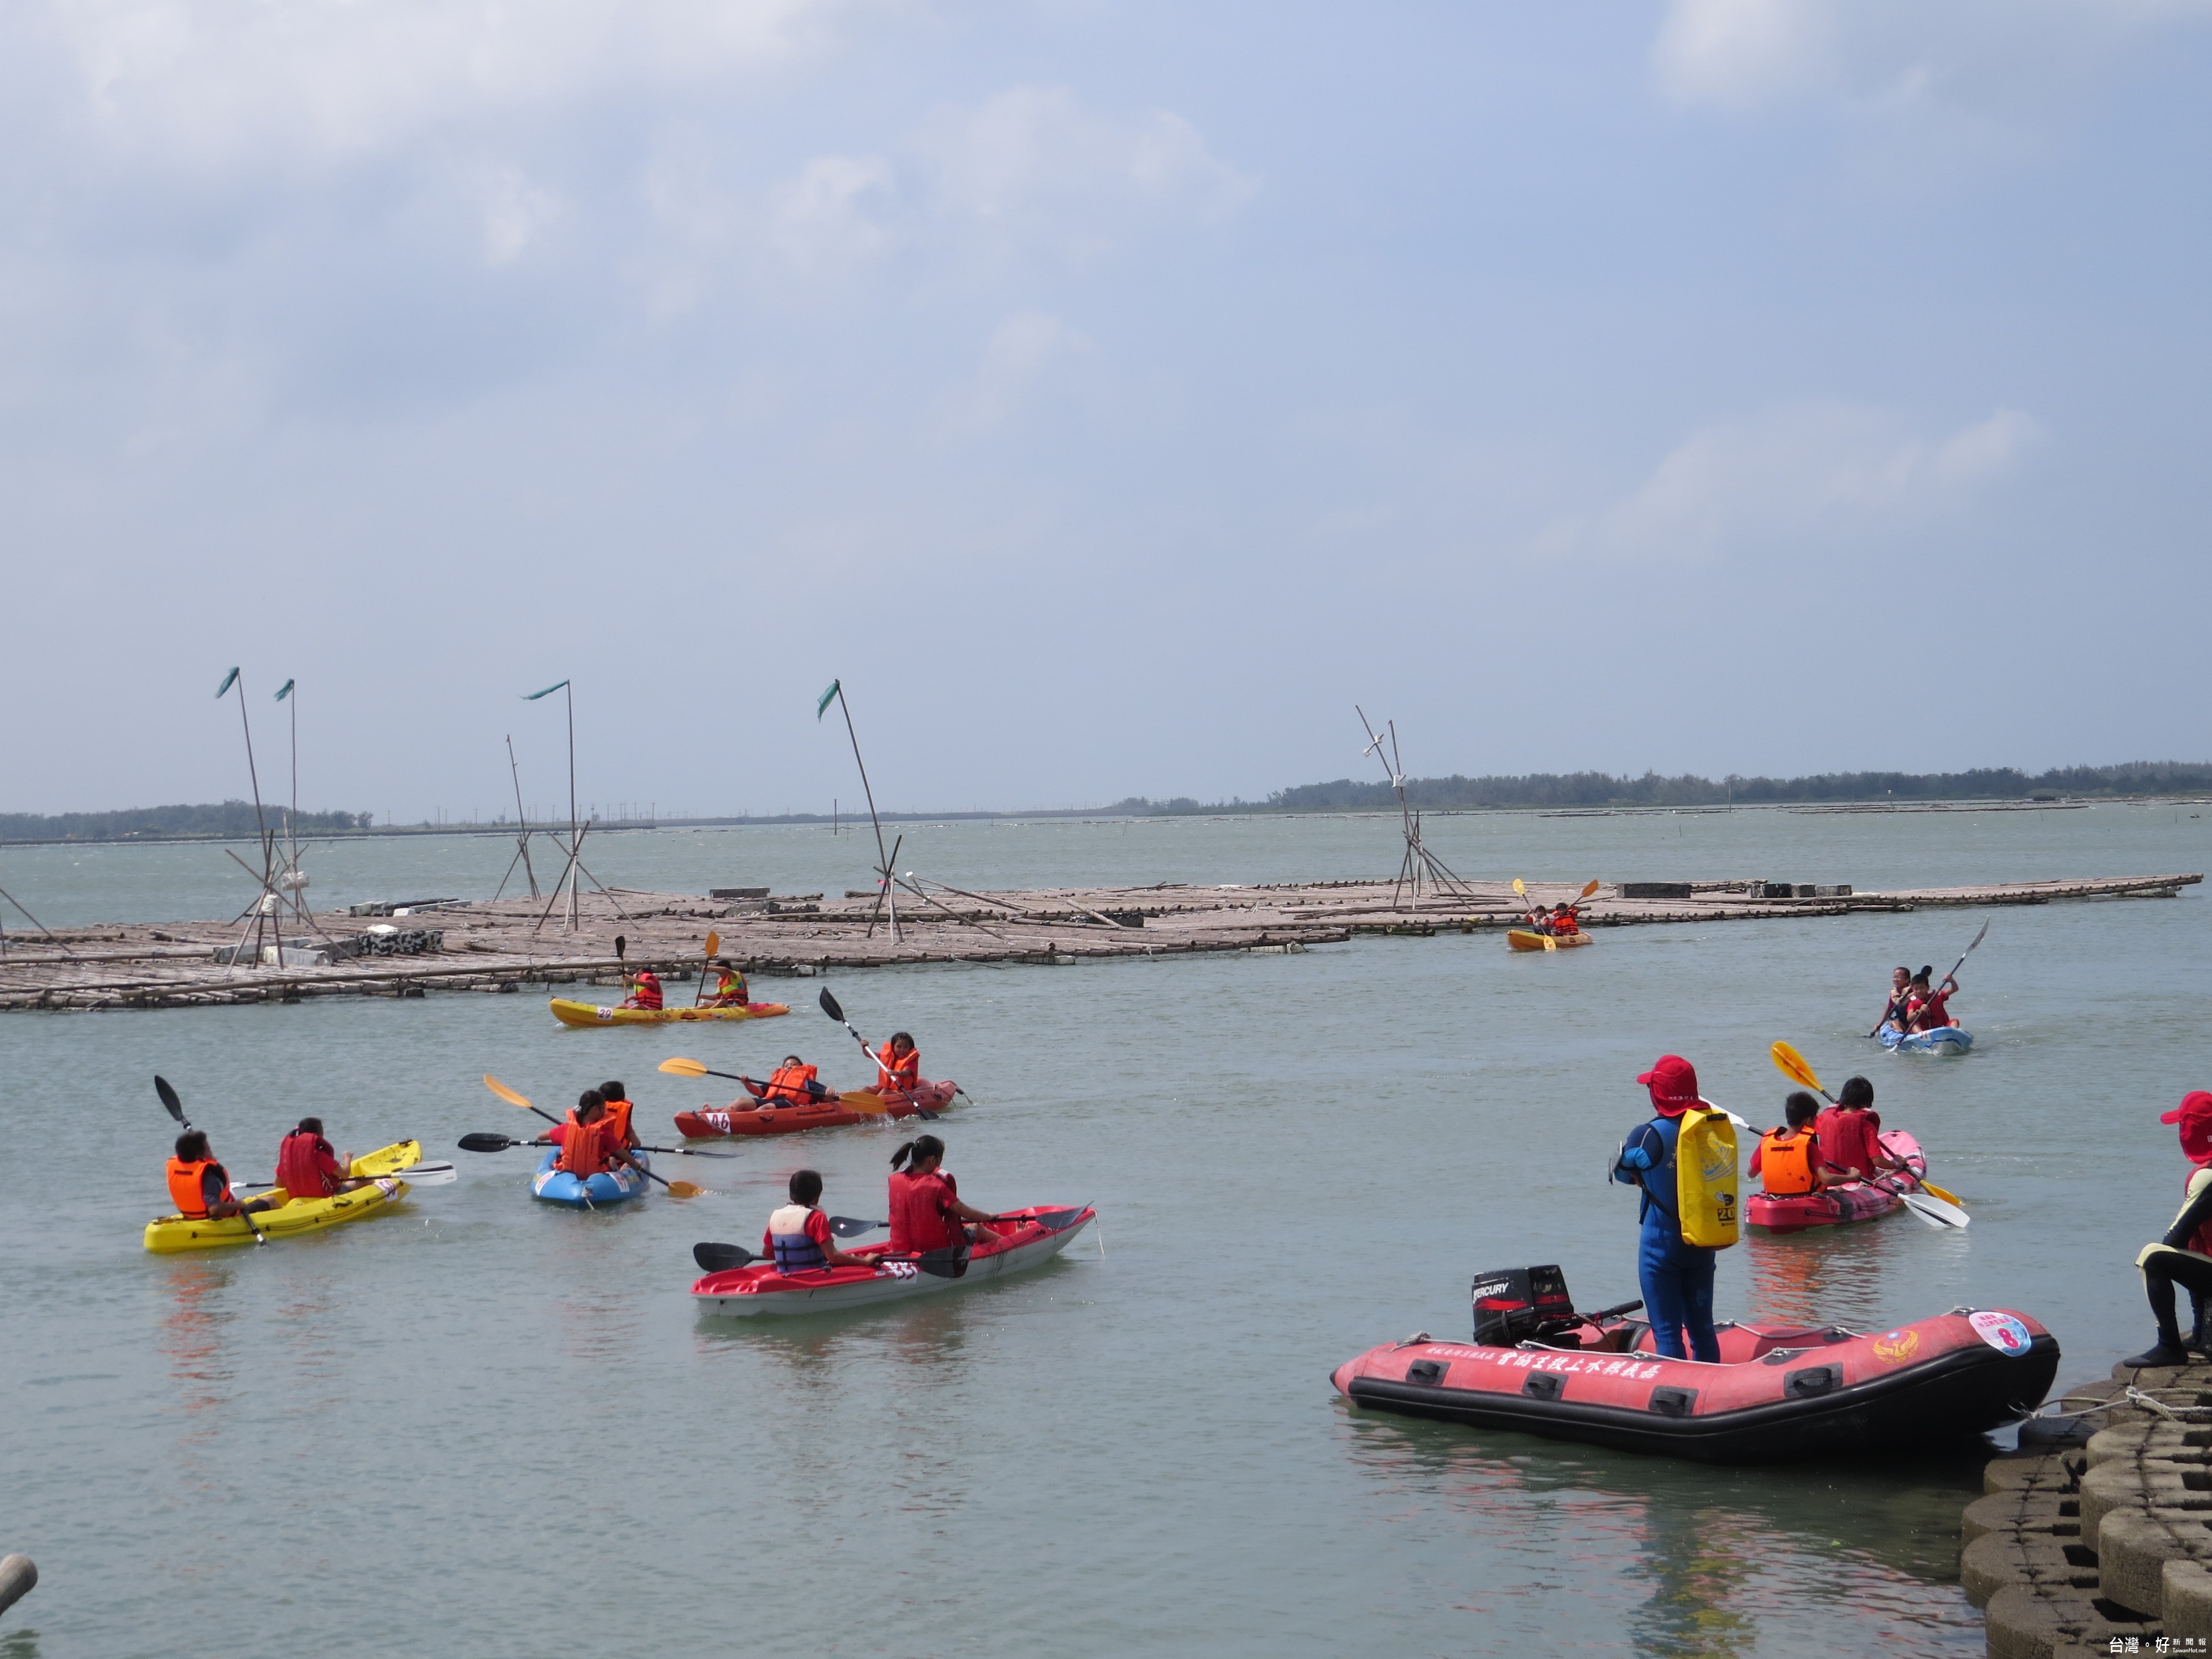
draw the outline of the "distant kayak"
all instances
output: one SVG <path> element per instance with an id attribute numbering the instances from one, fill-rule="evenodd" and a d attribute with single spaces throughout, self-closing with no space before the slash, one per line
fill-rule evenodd
<path id="1" fill-rule="evenodd" d="M 1887 1131 L 1878 1136 L 1882 1148 L 1902 1163 L 1910 1173 L 1910 1180 L 1893 1176 L 1869 1182 L 1854 1182 L 1804 1194 L 1778 1195 L 1755 1193 L 1747 1200 L 1745 1218 L 1748 1224 L 1779 1234 L 1873 1219 L 1902 1206 L 1901 1193 L 1916 1189 L 1926 1170 L 1926 1158 L 1914 1137 L 1904 1131 Z"/>
<path id="2" fill-rule="evenodd" d="M 553 1015 L 566 1026 L 577 1027 L 612 1024 L 661 1024 L 688 1022 L 733 1021 L 775 1017 L 789 1013 L 788 1006 L 772 1003 L 750 1003 L 739 1006 L 710 1007 L 666 1007 L 658 1010 L 599 1006 L 562 999 L 552 999 L 549 1004 Z"/>
<path id="3" fill-rule="evenodd" d="M 923 1110 L 940 1111 L 949 1105 L 957 1088 L 951 1080 L 926 1083 L 917 1091 L 894 1091 L 886 1097 L 872 1091 L 845 1091 L 836 1099 L 797 1103 L 771 1103 L 763 1099 L 736 1102 L 726 1108 L 706 1107 L 675 1115 L 673 1121 L 679 1134 L 690 1139 L 787 1133 L 819 1127 L 848 1126 L 881 1117 L 906 1118 Z M 878 1109 L 863 1112 L 858 1105 L 878 1106 Z"/>
<path id="4" fill-rule="evenodd" d="M 617 1204 L 639 1195 L 649 1185 L 648 1177 L 639 1170 L 622 1164 L 580 1180 L 574 1174 L 554 1167 L 562 1152 L 556 1146 L 548 1151 L 532 1179 L 532 1194 L 541 1200 L 569 1207 L 588 1209 Z M 630 1155 L 641 1164 L 650 1164 L 647 1152 L 634 1149 Z"/>
<path id="5" fill-rule="evenodd" d="M 1509 949 L 1517 951 L 1540 951 L 1548 949 L 1565 949 L 1584 945 L 1594 942 L 1593 936 L 1584 932 L 1564 936 L 1546 935 L 1522 929 L 1510 929 L 1505 935 Z"/>
<path id="6" fill-rule="evenodd" d="M 1877 1035 L 1884 1048 L 1892 1051 L 1944 1055 L 1964 1054 L 1972 1048 L 1974 1039 L 1970 1033 L 1958 1026 L 1941 1027 L 1922 1032 L 1901 1034 L 1884 1024 Z"/>
<path id="7" fill-rule="evenodd" d="M 421 1160 L 420 1142 L 410 1139 L 360 1156 L 349 1166 L 350 1176 L 371 1178 L 371 1184 L 337 1195 L 284 1201 L 279 1207 L 254 1213 L 251 1226 L 244 1218 L 191 1219 L 177 1213 L 149 1222 L 144 1230 L 143 1248 L 155 1253 L 175 1253 L 195 1249 L 252 1243 L 255 1229 L 273 1241 L 363 1218 L 405 1196 L 410 1188 L 397 1174 Z"/>

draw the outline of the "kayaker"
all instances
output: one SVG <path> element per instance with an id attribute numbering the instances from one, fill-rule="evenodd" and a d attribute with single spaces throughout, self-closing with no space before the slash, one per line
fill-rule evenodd
<path id="1" fill-rule="evenodd" d="M 1562 902 L 1556 905 L 1549 919 L 1550 933 L 1559 937 L 1571 936 L 1579 933 L 1578 921 L 1573 909 L 1567 903 Z"/>
<path id="2" fill-rule="evenodd" d="M 324 1137 L 324 1127 L 319 1118 L 306 1117 L 282 1140 L 275 1167 L 276 1183 L 293 1200 L 328 1197 L 368 1183 L 364 1181 L 348 1178 L 352 1156 L 338 1157 Z"/>
<path id="3" fill-rule="evenodd" d="M 994 1237 L 985 1224 L 995 1218 L 959 1200 L 955 1179 L 940 1168 L 945 1148 L 940 1139 L 925 1133 L 901 1146 L 892 1155 L 889 1191 L 890 1250 L 895 1253 L 915 1253 L 954 1247 L 966 1242 L 984 1243 Z"/>
<path id="4" fill-rule="evenodd" d="M 2201 1354 L 2212 1335 L 2208 1330 L 2208 1312 L 2212 1312 L 2212 1093 L 2197 1090 L 2185 1096 L 2177 1108 L 2160 1115 L 2160 1122 L 2178 1125 L 2180 1148 L 2193 1167 L 2185 1182 L 2184 1206 L 2161 1240 L 2144 1247 L 2136 1258 L 2158 1330 L 2154 1347 L 2122 1362 L 2130 1366 L 2179 1365 L 2189 1359 L 2178 1327 L 2174 1287 L 2178 1284 L 2188 1288 L 2196 1304 L 2194 1343 Z"/>
<path id="5" fill-rule="evenodd" d="M 1685 1058 L 1668 1054 L 1636 1080 L 1648 1088 L 1655 1118 L 1633 1130 L 1622 1146 L 1612 1179 L 1639 1188 L 1639 1283 L 1651 1323 L 1656 1352 L 1662 1357 L 1718 1364 L 1720 1356 L 1711 1308 L 1717 1250 L 1684 1243 L 1677 1212 L 1676 1151 L 1682 1113 L 1700 1103 L 1695 1070 Z"/>
<path id="6" fill-rule="evenodd" d="M 1947 975 L 1940 987 L 1930 988 L 1924 976 L 1931 970 L 1923 969 L 1923 975 L 1914 981 L 1919 993 L 1919 1004 L 1911 1024 L 1912 1030 L 1925 1031 L 1954 1025 L 1959 1022 L 1948 1012 L 1948 1000 L 1960 989 L 1954 975 Z"/>
<path id="7" fill-rule="evenodd" d="M 1877 1030 L 1884 1026 L 1903 1031 L 1904 1004 L 1913 975 L 1908 966 L 1899 966 L 1893 969 L 1893 983 L 1884 1011 L 1877 1024 Z"/>
<path id="8" fill-rule="evenodd" d="M 875 1085 L 877 1093 L 910 1092 L 919 1088 L 919 1054 L 910 1033 L 897 1031 L 875 1053 L 878 1073 Z"/>
<path id="9" fill-rule="evenodd" d="M 1899 1168 L 1901 1164 L 1879 1146 L 1880 1118 L 1872 1109 L 1874 1093 L 1871 1083 L 1863 1076 L 1845 1079 L 1834 1105 L 1820 1112 L 1814 1121 L 1820 1159 L 1839 1180 L 1869 1179 L 1884 1170 Z"/>
<path id="10" fill-rule="evenodd" d="M 634 1104 L 627 1097 L 625 1086 L 622 1082 L 611 1080 L 600 1085 L 598 1091 L 605 1105 L 611 1143 L 628 1149 L 640 1143 L 631 1124 Z"/>
<path id="11" fill-rule="evenodd" d="M 619 1006 L 625 1008 L 658 1011 L 664 1007 L 663 989 L 657 977 L 649 969 L 641 969 L 635 975 L 628 977 L 631 993 Z"/>
<path id="12" fill-rule="evenodd" d="M 764 1232 L 762 1254 L 772 1259 L 779 1273 L 789 1274 L 815 1268 L 848 1266 L 874 1267 L 873 1259 L 844 1253 L 836 1247 L 828 1218 L 817 1206 L 823 1187 L 821 1174 L 808 1168 L 793 1173 L 787 1186 L 790 1204 L 772 1212 Z"/>
<path id="13" fill-rule="evenodd" d="M 749 1006 L 749 988 L 744 971 L 733 968 L 726 959 L 715 959 L 716 979 L 714 990 L 707 1006 L 716 1007 Z"/>
<path id="14" fill-rule="evenodd" d="M 763 1091 L 763 1098 L 775 1104 L 801 1104 L 822 1101 L 835 1101 L 839 1097 L 817 1081 L 817 1067 L 803 1062 L 797 1054 L 787 1054 Z"/>
<path id="15" fill-rule="evenodd" d="M 179 1214 L 188 1219 L 222 1219 L 245 1213 L 259 1213 L 278 1206 L 285 1199 L 272 1194 L 241 1204 L 232 1194 L 226 1170 L 214 1158 L 205 1132 L 188 1129 L 175 1139 L 173 1156 L 167 1164 L 167 1187 Z"/>
<path id="16" fill-rule="evenodd" d="M 1805 1195 L 1832 1183 L 1821 1161 L 1814 1126 L 1820 1109 L 1818 1100 L 1802 1091 L 1790 1093 L 1785 1101 L 1785 1126 L 1767 1131 L 1753 1150 L 1747 1174 L 1764 1178 L 1764 1191 L 1770 1196 Z"/>
<path id="17" fill-rule="evenodd" d="M 614 1163 L 636 1166 L 636 1160 L 610 1134 L 604 1099 L 599 1091 L 586 1090 L 580 1095 L 578 1105 L 567 1122 L 556 1127 L 547 1137 L 562 1148 L 555 1168 L 583 1179 L 605 1171 Z"/>

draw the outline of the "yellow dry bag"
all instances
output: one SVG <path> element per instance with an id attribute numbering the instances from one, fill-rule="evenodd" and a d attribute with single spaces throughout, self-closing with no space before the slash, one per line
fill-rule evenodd
<path id="1" fill-rule="evenodd" d="M 1713 1249 L 1729 1248 L 1739 1242 L 1738 1162 L 1736 1137 L 1732 1121 L 1722 1112 L 1692 1108 L 1681 1115 L 1675 1152 L 1678 1221 L 1683 1243 L 1692 1246 Z"/>

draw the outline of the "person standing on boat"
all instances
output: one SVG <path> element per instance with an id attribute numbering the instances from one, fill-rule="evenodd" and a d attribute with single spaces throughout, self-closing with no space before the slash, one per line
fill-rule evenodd
<path id="1" fill-rule="evenodd" d="M 271 1194 L 241 1204 L 232 1194 L 225 1168 L 215 1159 L 205 1132 L 189 1128 L 177 1137 L 167 1170 L 167 1187 L 179 1214 L 187 1219 L 222 1219 L 246 1213 L 258 1213 L 276 1207 L 284 1200 Z"/>
<path id="2" fill-rule="evenodd" d="M 831 1267 L 876 1267 L 873 1259 L 845 1253 L 837 1248 L 827 1217 L 817 1207 L 823 1186 L 822 1176 L 811 1169 L 798 1170 L 790 1177 L 787 1190 L 791 1203 L 772 1212 L 763 1236 L 762 1254 L 772 1259 L 779 1273 L 786 1274 Z"/>
<path id="3" fill-rule="evenodd" d="M 726 958 L 717 958 L 714 963 L 717 976 L 714 992 L 708 1003 L 710 1007 L 741 1007 L 749 1006 L 749 988 L 743 971 L 733 968 Z"/>
<path id="4" fill-rule="evenodd" d="M 1842 1180 L 1869 1179 L 1886 1170 L 1899 1169 L 1901 1164 L 1881 1147 L 1879 1140 L 1881 1121 L 1872 1109 L 1875 1093 L 1870 1081 L 1861 1075 L 1845 1080 L 1834 1105 L 1820 1112 L 1814 1121 L 1820 1158 Z"/>
<path id="5" fill-rule="evenodd" d="M 611 1080 L 602 1084 L 598 1091 L 605 1107 L 607 1131 L 611 1144 L 627 1150 L 640 1144 L 631 1123 L 634 1103 L 628 1099 L 624 1085 L 621 1081 Z"/>
<path id="6" fill-rule="evenodd" d="M 875 1054 L 878 1072 L 875 1087 L 878 1094 L 915 1091 L 920 1085 L 920 1054 L 910 1034 L 903 1031 L 896 1032 Z"/>
<path id="7" fill-rule="evenodd" d="M 1899 966 L 1893 970 L 1893 983 L 1887 1001 L 1876 1029 L 1887 1026 L 1902 1032 L 1905 1029 L 1905 1002 L 1912 978 L 1912 972 L 1908 966 Z"/>
<path id="8" fill-rule="evenodd" d="M 663 990 L 659 981 L 649 969 L 641 969 L 629 979 L 630 994 L 619 1006 L 623 1008 L 658 1011 L 664 1007 Z"/>
<path id="9" fill-rule="evenodd" d="M 892 1155 L 889 1191 L 890 1249 L 893 1253 L 915 1253 L 955 1247 L 965 1242 L 985 1243 L 994 1237 L 986 1224 L 995 1218 L 960 1201 L 954 1177 L 940 1170 L 945 1147 L 935 1135 L 923 1134 L 901 1146 Z"/>
<path id="10" fill-rule="evenodd" d="M 1689 1245 L 1682 1238 L 1679 1215 L 1676 1157 L 1682 1114 L 1700 1103 L 1695 1069 L 1681 1056 L 1667 1054 L 1636 1079 L 1649 1089 L 1654 1118 L 1632 1132 L 1621 1146 L 1612 1179 L 1640 1188 L 1638 1276 L 1659 1356 L 1718 1364 L 1720 1356 L 1711 1307 L 1717 1249 Z"/>
<path id="11" fill-rule="evenodd" d="M 368 1183 L 363 1180 L 349 1179 L 351 1155 L 341 1159 L 324 1137 L 324 1127 L 319 1118 L 306 1117 L 282 1140 L 275 1167 L 276 1182 L 293 1200 L 325 1198 Z"/>
<path id="12" fill-rule="evenodd" d="M 2208 1315 L 2212 1315 L 2212 1094 L 2197 1090 L 2185 1096 L 2177 1108 L 2162 1115 L 2160 1122 L 2178 1125 L 2180 1148 L 2193 1167 L 2185 1182 L 2184 1205 L 2161 1240 L 2144 1247 L 2136 1258 L 2158 1330 L 2154 1347 L 2122 1363 L 2133 1367 L 2186 1364 L 2189 1357 L 2178 1327 L 2174 1285 L 2187 1287 L 2195 1304 L 2194 1345 L 2201 1354 L 2212 1340 Z"/>
<path id="13" fill-rule="evenodd" d="M 1809 1194 L 1833 1183 L 1820 1158 L 1814 1126 L 1820 1105 L 1812 1095 L 1801 1091 L 1788 1095 L 1785 1103 L 1786 1126 L 1765 1133 L 1753 1151 L 1747 1171 L 1748 1176 L 1763 1177 L 1765 1192 L 1771 1197 Z"/>

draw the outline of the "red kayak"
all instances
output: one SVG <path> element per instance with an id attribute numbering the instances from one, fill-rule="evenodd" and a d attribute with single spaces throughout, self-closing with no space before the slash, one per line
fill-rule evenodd
<path id="1" fill-rule="evenodd" d="M 1746 1205 L 1747 1223 L 1779 1234 L 1866 1220 L 1887 1213 L 1901 1206 L 1903 1193 L 1916 1190 L 1926 1174 L 1926 1158 L 1914 1137 L 1904 1131 L 1886 1131 L 1877 1138 L 1883 1149 L 1903 1164 L 1911 1176 L 1886 1176 L 1869 1182 L 1854 1182 L 1804 1194 L 1780 1195 L 1753 1194 Z"/>
<path id="2" fill-rule="evenodd" d="M 1358 1407 L 1711 1462 L 1750 1462 L 1875 1450 L 1899 1443 L 1977 1434 L 2031 1414 L 2050 1389 L 2060 1356 L 2057 1342 L 2039 1322 L 2014 1311 L 1961 1310 L 1874 1334 L 1796 1326 L 1724 1324 L 1719 1327 L 1720 1364 L 1657 1358 L 1647 1324 L 1618 1318 L 1583 1321 L 1510 1347 L 1417 1339 L 1376 1347 L 1338 1368 L 1331 1382 Z"/>
<path id="3" fill-rule="evenodd" d="M 761 1099 L 735 1102 L 725 1108 L 703 1107 L 697 1111 L 676 1114 L 672 1121 L 680 1135 L 691 1139 L 787 1133 L 813 1128 L 857 1124 L 876 1118 L 911 1116 L 922 1110 L 940 1111 L 949 1105 L 957 1088 L 951 1079 L 923 1084 L 920 1089 L 880 1094 L 874 1091 L 849 1091 L 832 1098 L 798 1104 L 771 1103 Z M 863 1111 L 844 1103 L 856 1103 L 876 1109 Z"/>

